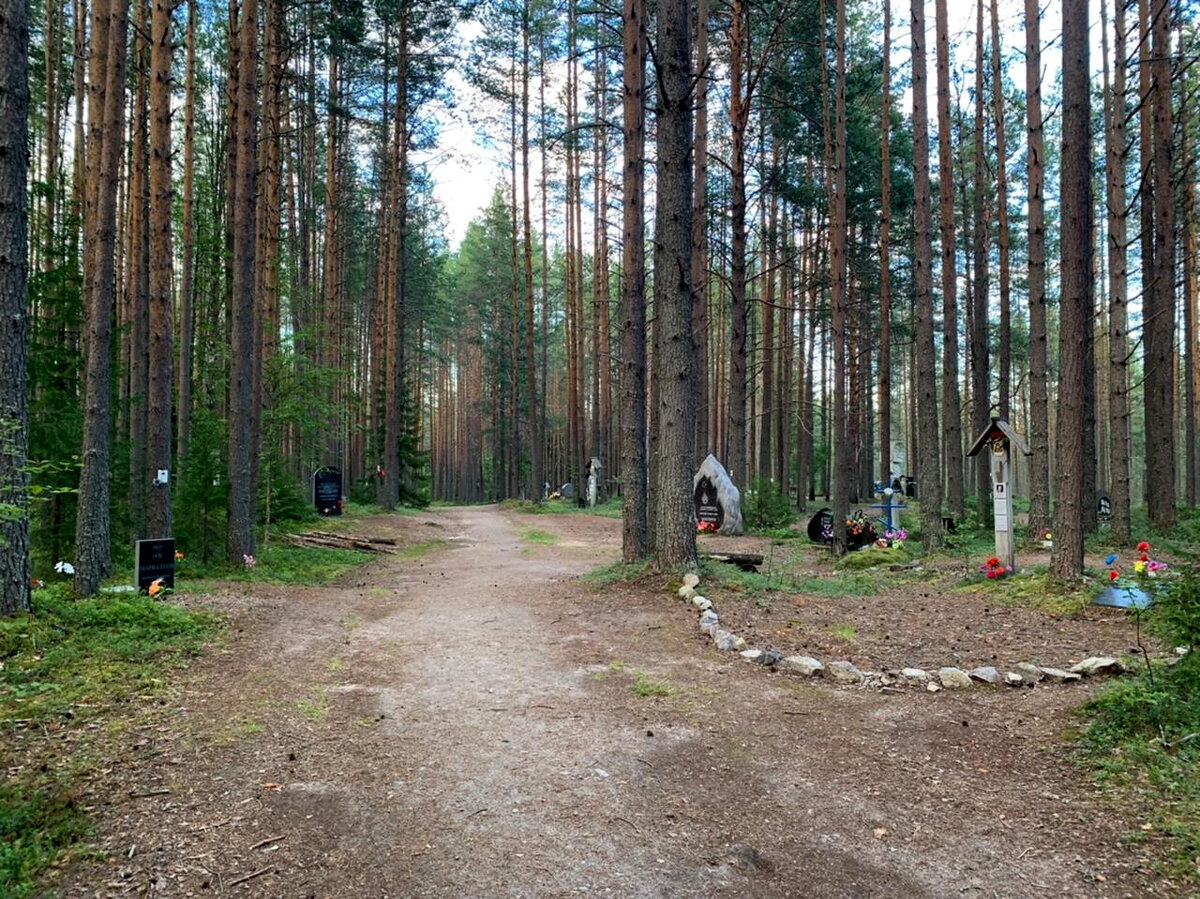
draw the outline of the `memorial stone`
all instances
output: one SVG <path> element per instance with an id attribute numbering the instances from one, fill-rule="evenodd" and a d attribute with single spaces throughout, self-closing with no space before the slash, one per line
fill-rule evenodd
<path id="1" fill-rule="evenodd" d="M 339 469 L 331 466 L 323 466 L 315 471 L 313 475 L 313 499 L 317 513 L 322 516 L 338 516 L 342 514 L 343 501 L 342 496 L 342 477 Z"/>
<path id="2" fill-rule="evenodd" d="M 696 523 L 707 523 L 720 534 L 729 536 L 740 535 L 744 533 L 740 502 L 740 492 L 723 466 L 713 455 L 709 454 L 701 465 L 693 480 Z"/>

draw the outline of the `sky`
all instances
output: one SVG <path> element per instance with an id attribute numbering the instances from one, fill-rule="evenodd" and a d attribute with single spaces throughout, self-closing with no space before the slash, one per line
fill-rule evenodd
<path id="1" fill-rule="evenodd" d="M 458 70 L 450 70 L 446 79 L 455 99 L 454 107 L 444 106 L 436 113 L 441 125 L 440 146 L 423 160 L 435 184 L 434 192 L 445 211 L 448 245 L 456 250 L 470 222 L 480 215 L 497 184 L 507 181 L 506 133 L 489 145 L 481 123 L 491 110 L 502 115 L 497 104 L 477 94 Z M 956 45 L 957 68 L 965 74 L 973 69 L 975 6 L 974 0 L 949 0 L 951 42 Z M 1012 65 L 1019 65 L 1024 49 L 1024 5 L 1022 0 L 1000 0 L 999 16 L 1006 56 Z M 1056 44 L 1061 30 L 1060 0 L 1043 1 L 1042 30 L 1046 83 L 1052 83 L 1060 62 Z M 909 71 L 909 3 L 893 2 L 893 76 Z M 926 2 L 926 18 L 931 117 L 936 114 L 935 79 L 934 3 Z M 1093 1 L 1093 67 L 1100 69 L 1099 10 Z M 474 22 L 461 25 L 460 37 L 465 43 L 479 34 L 480 26 Z M 1014 68 L 1009 75 L 1016 84 L 1024 85 L 1024 73 Z M 904 110 L 911 110 L 911 94 L 896 97 Z M 1022 147 L 1012 147 L 1009 152 L 1024 152 Z"/>

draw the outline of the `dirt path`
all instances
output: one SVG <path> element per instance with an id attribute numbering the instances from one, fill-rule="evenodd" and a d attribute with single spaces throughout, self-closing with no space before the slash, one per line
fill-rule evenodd
<path id="1" fill-rule="evenodd" d="M 337 897 L 435 897 L 564 896 L 1045 897 L 1170 895 L 1121 838 L 1138 820 L 1115 821 L 1066 760 L 1059 736 L 1082 689 L 893 695 L 801 683 L 718 653 L 701 639 L 686 608 L 658 591 L 597 591 L 577 581 L 577 574 L 618 554 L 619 522 L 578 516 L 516 516 L 485 507 L 431 512 L 416 519 L 378 518 L 362 525 L 376 534 L 390 529 L 411 544 L 439 536 L 446 544 L 416 559 L 388 558 L 329 588 L 261 588 L 212 600 L 236 615 L 229 642 L 194 666 L 177 701 L 118 738 L 123 756 L 92 797 L 110 862 L 74 867 L 63 887 L 66 895 Z M 555 532 L 556 545 L 539 545 L 521 537 L 521 527 Z"/>

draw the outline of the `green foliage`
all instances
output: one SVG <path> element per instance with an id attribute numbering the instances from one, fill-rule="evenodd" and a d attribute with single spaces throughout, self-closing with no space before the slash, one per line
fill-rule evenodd
<path id="1" fill-rule="evenodd" d="M 74 601 L 65 584 L 34 592 L 33 614 L 0 621 L 0 719 L 53 717 L 70 712 L 78 718 L 78 709 L 155 689 L 161 661 L 196 652 L 219 628 L 216 618 L 135 594 Z"/>
<path id="2" fill-rule="evenodd" d="M 223 558 L 210 564 L 197 564 L 190 567 L 189 573 L 193 578 L 227 580 L 241 582 L 309 585 L 331 583 L 372 558 L 371 554 L 357 551 L 322 547 L 301 547 L 275 542 L 260 548 L 253 566 L 227 564 Z M 177 581 L 177 590 L 192 585 L 187 582 L 181 584 Z"/>
<path id="3" fill-rule="evenodd" d="M 671 696 L 677 691 L 667 682 L 650 678 L 645 672 L 636 671 L 630 688 L 634 695 L 644 698 L 665 697 Z"/>
<path id="4" fill-rule="evenodd" d="M 986 589 L 990 598 L 1001 604 L 1032 608 L 1047 614 L 1060 617 L 1078 614 L 1095 598 L 1093 588 L 1080 589 L 1067 587 L 1049 574 L 1048 568 L 1043 567 L 1030 573 L 1013 575 L 993 581 L 980 581 L 979 575 L 970 576 L 962 585 L 971 589 Z"/>
<path id="5" fill-rule="evenodd" d="M 635 582 L 645 576 L 649 567 L 649 560 L 644 562 L 629 564 L 622 562 L 616 562 L 595 568 L 585 574 L 583 580 L 595 587 L 602 588 L 618 584 Z"/>
<path id="6" fill-rule="evenodd" d="M 746 525 L 753 529 L 767 529 L 784 528 L 794 520 L 794 511 L 790 499 L 771 478 L 758 477 L 753 481 L 743 497 L 743 514 Z"/>
<path id="7" fill-rule="evenodd" d="M 130 699 L 149 700 L 165 692 L 164 672 L 200 650 L 221 628 L 216 617 L 133 594 L 75 601 L 65 584 L 34 592 L 32 614 L 0 620 L 0 731 L 41 729 L 46 724 L 69 719 L 77 726 Z M 88 835 L 88 823 L 82 809 L 72 800 L 69 775 L 45 775 L 34 765 L 17 770 L 0 788 L 0 895 L 23 896 L 35 894 L 38 874 Z"/>
<path id="8" fill-rule="evenodd" d="M 191 441 L 187 457 L 180 460 L 179 488 L 174 495 L 174 519 L 177 548 L 185 552 L 194 565 L 205 566 L 224 560 L 228 489 L 224 458 L 225 424 L 209 410 L 201 408 L 192 413 Z"/>
<path id="9" fill-rule="evenodd" d="M 867 574 L 837 574 L 824 576 L 812 575 L 798 577 L 743 571 L 731 564 L 703 560 L 701 564 L 702 577 L 710 592 L 719 589 L 753 598 L 760 597 L 768 593 L 799 593 L 817 596 L 869 596 L 878 593 L 878 587 L 873 577 Z"/>
<path id="10" fill-rule="evenodd" d="M 909 556 L 901 547 L 881 547 L 872 545 L 855 552 L 845 554 L 836 564 L 836 569 L 840 571 L 855 570 L 862 570 L 884 565 L 906 564 L 909 560 Z"/>
<path id="11" fill-rule="evenodd" d="M 31 307 L 39 312 L 31 317 L 28 361 L 30 406 L 29 411 L 28 451 L 30 480 L 31 548 L 35 573 L 44 574 L 58 561 L 72 559 L 83 413 L 80 403 L 79 381 L 83 363 L 78 337 L 82 322 L 81 274 L 73 260 L 45 271 L 31 271 L 28 289 Z M 63 227 L 63 239 L 70 232 Z"/>
<path id="12" fill-rule="evenodd" d="M 1180 572 L 1178 580 L 1168 582 L 1167 588 L 1159 593 L 1148 617 L 1149 630 L 1171 647 L 1185 647 L 1190 650 L 1179 663 L 1176 670 L 1186 673 L 1179 676 L 1194 677 L 1197 691 L 1200 695 L 1200 568 L 1188 565 Z"/>
<path id="13" fill-rule="evenodd" d="M 554 534 L 544 530 L 536 528 L 522 528 L 518 530 L 521 538 L 527 542 L 540 545 L 556 545 L 559 541 L 558 536 Z"/>
<path id="14" fill-rule="evenodd" d="M 90 825 L 83 811 L 70 796 L 69 791 L 57 782 L 46 782 L 31 789 L 28 783 L 9 782 L 0 786 L 0 895 L 17 899 L 35 894 L 37 875 L 56 861 L 60 855 L 88 836 Z"/>
<path id="15" fill-rule="evenodd" d="M 1166 873 L 1198 882 L 1200 875 L 1195 863 L 1200 845 L 1200 740 L 1200 661 L 1194 648 L 1200 631 L 1200 578 L 1194 568 L 1167 589 L 1148 613 L 1149 627 L 1172 645 L 1187 645 L 1194 649 L 1172 666 L 1157 665 L 1114 683 L 1084 708 L 1089 722 L 1082 739 L 1083 760 L 1100 782 L 1119 791 L 1123 804 L 1140 806 L 1151 827 L 1167 832 L 1171 849 Z"/>
<path id="16" fill-rule="evenodd" d="M 263 523 L 296 522 L 310 522 L 317 518 L 316 511 L 304 487 L 288 472 L 282 459 L 275 457 L 265 464 L 260 478 L 258 508 Z"/>

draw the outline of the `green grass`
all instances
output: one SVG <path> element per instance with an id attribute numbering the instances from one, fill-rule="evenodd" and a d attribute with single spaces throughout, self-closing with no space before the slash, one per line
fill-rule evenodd
<path id="1" fill-rule="evenodd" d="M 398 554 L 400 558 L 410 560 L 422 558 L 430 554 L 436 550 L 448 545 L 448 541 L 440 538 L 433 539 L 410 545 L 402 548 Z"/>
<path id="2" fill-rule="evenodd" d="M 0 741 L 7 741 L 5 734 L 19 730 L 32 736 L 22 744 L 35 749 L 17 758 L 0 753 L 13 768 L 0 789 L 0 895 L 18 897 L 37 894 L 40 874 L 88 836 L 87 816 L 72 800 L 73 778 L 90 766 L 85 746 L 92 732 L 84 726 L 126 701 L 149 702 L 167 694 L 166 674 L 197 653 L 221 631 L 221 622 L 214 616 L 132 594 L 77 600 L 62 585 L 33 593 L 33 614 L 0 620 Z M 55 759 L 41 760 L 35 752 L 43 729 L 52 726 L 73 734 L 70 765 L 46 775 Z"/>
<path id="3" fill-rule="evenodd" d="M 631 583 L 643 577 L 648 571 L 649 562 L 628 564 L 621 562 L 616 562 L 595 568 L 583 575 L 583 580 L 596 588 L 602 588 L 622 583 Z"/>
<path id="4" fill-rule="evenodd" d="M 886 565 L 901 565 L 906 564 L 910 561 L 910 557 L 905 550 L 899 547 L 887 547 L 871 546 L 861 550 L 846 554 L 836 563 L 835 568 L 839 571 L 861 570 Z"/>
<path id="5" fill-rule="evenodd" d="M 46 780 L 39 784 L 12 782 L 0 785 L 0 895 L 14 899 L 36 894 L 38 875 L 90 835 L 90 825 L 85 813 L 72 799 L 68 788 L 54 780 Z"/>
<path id="6" fill-rule="evenodd" d="M 519 536 L 526 542 L 538 545 L 544 545 L 551 546 L 559 543 L 559 537 L 552 533 L 538 528 L 528 527 L 518 529 Z"/>
<path id="7" fill-rule="evenodd" d="M 204 590 L 206 581 L 221 580 L 240 582 L 309 585 L 328 584 L 373 558 L 372 554 L 358 551 L 320 547 L 302 547 L 276 542 L 258 552 L 253 566 L 235 565 L 224 562 L 202 565 L 187 558 L 176 570 L 176 590 Z"/>
<path id="8" fill-rule="evenodd" d="M 856 631 L 853 625 L 845 624 L 840 624 L 831 626 L 831 632 L 835 638 L 848 643 L 853 643 L 856 639 Z"/>
<path id="9" fill-rule="evenodd" d="M 1200 883 L 1200 737 L 1200 689 L 1196 689 L 1198 671 L 1192 670 L 1188 683 L 1177 673 L 1159 669 L 1153 683 L 1145 673 L 1117 682 L 1084 708 L 1091 721 L 1080 742 L 1080 760 L 1097 782 L 1127 810 L 1134 809 L 1138 818 L 1150 825 L 1148 831 L 1134 831 L 1139 839 L 1157 833 L 1165 836 L 1159 873 L 1178 878 L 1194 886 Z"/>
<path id="10" fill-rule="evenodd" d="M 1030 608 L 1059 617 L 1074 615 L 1082 612 L 1095 597 L 1100 587 L 1094 586 L 1071 589 L 1066 588 L 1048 573 L 1047 569 L 1042 568 L 1027 574 L 1017 574 L 993 581 L 979 581 L 974 576 L 962 585 L 973 590 L 986 590 L 991 598 L 1000 604 Z"/>
<path id="11" fill-rule="evenodd" d="M 661 697 L 667 697 L 673 695 L 678 691 L 665 681 L 651 679 L 646 673 L 639 671 L 634 673 L 634 679 L 630 687 L 631 691 L 637 696 L 644 698 Z"/>
<path id="12" fill-rule="evenodd" d="M 802 593 L 810 595 L 828 597 L 851 596 L 873 596 L 879 591 L 875 575 L 867 573 L 793 576 L 773 573 L 748 572 L 726 563 L 703 560 L 701 564 L 702 583 L 706 586 L 706 595 L 719 589 L 751 598 L 757 598 L 769 593 Z"/>

